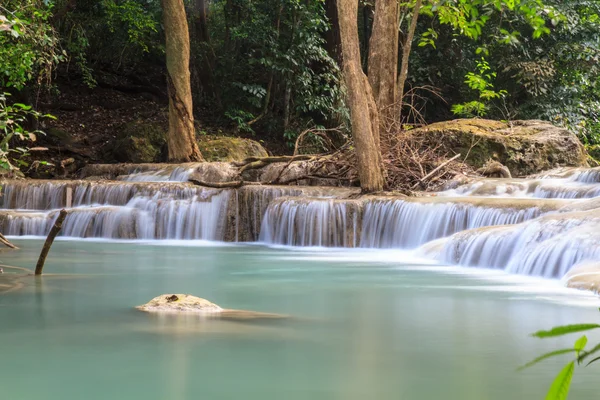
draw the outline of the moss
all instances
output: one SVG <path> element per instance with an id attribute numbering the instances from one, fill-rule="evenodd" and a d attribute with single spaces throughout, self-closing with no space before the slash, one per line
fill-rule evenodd
<path id="1" fill-rule="evenodd" d="M 477 119 L 469 120 L 456 120 L 437 123 L 410 131 L 413 135 L 425 135 L 430 146 L 442 149 L 450 153 L 459 153 L 465 158 L 467 163 L 476 168 L 480 168 L 489 160 L 497 161 L 508 167 L 513 176 L 527 175 L 560 166 L 587 166 L 585 150 L 574 134 L 543 121 L 513 121 L 510 125 L 500 121 Z"/>
<path id="2" fill-rule="evenodd" d="M 240 161 L 249 157 L 265 157 L 269 155 L 260 143 L 249 139 L 230 137 L 217 137 L 215 138 L 201 141 L 198 143 L 200 151 L 206 160 L 210 162 L 219 161 L 225 162 L 234 161 Z"/>
<path id="3" fill-rule="evenodd" d="M 116 160 L 121 162 L 148 163 L 157 162 L 161 161 L 161 155 L 166 145 L 166 130 L 160 125 L 147 123 L 140 121 L 135 121 L 125 125 L 119 130 L 113 151 L 113 154 Z"/>

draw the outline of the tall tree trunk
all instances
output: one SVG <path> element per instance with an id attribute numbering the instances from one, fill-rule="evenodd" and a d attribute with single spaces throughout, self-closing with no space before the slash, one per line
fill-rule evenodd
<path id="1" fill-rule="evenodd" d="M 201 43 L 200 47 L 201 51 L 195 51 L 195 56 L 192 63 L 192 75 L 197 83 L 196 88 L 198 92 L 204 92 L 214 97 L 220 109 L 221 107 L 221 102 L 219 94 L 215 84 L 214 72 L 214 68 L 216 61 L 216 55 L 210 40 L 207 17 L 208 13 L 208 2 L 205 0 L 195 0 L 193 10 L 193 27 L 192 42 Z M 197 60 L 201 57 L 201 61 Z"/>
<path id="2" fill-rule="evenodd" d="M 336 61 L 338 65 L 342 66 L 341 47 L 341 41 L 338 15 L 336 2 L 338 0 L 325 0 L 325 6 L 326 16 L 330 24 L 330 29 L 326 31 L 325 36 L 327 52 Z"/>
<path id="3" fill-rule="evenodd" d="M 378 129 L 377 112 L 367 78 L 362 69 L 359 42 L 357 21 L 358 7 L 358 0 L 338 0 L 337 4 L 340 27 L 344 75 L 348 94 L 348 101 L 351 113 L 352 130 L 357 158 L 357 166 L 360 183 L 363 192 L 374 192 L 383 190 L 384 182 L 381 153 L 378 143 Z"/>
<path id="4" fill-rule="evenodd" d="M 189 64 L 190 56 L 190 48 L 188 27 L 183 0 L 161 0 L 163 12 L 163 20 L 166 42 L 167 79 L 169 99 L 169 129 L 167 139 L 169 161 L 179 162 L 202 161 L 203 159 L 196 143 L 191 92 Z"/>
<path id="5" fill-rule="evenodd" d="M 422 0 L 417 0 L 413 9 L 413 13 L 406 39 L 403 45 L 402 60 L 397 85 L 397 98 L 401 106 L 404 96 L 404 88 L 408 74 L 409 60 L 412 44 L 414 37 L 420 10 L 422 6 Z M 397 112 L 400 113 L 401 109 Z"/>
<path id="6" fill-rule="evenodd" d="M 393 106 L 396 101 L 396 86 L 398 63 L 398 15 L 399 9 L 398 0 L 377 0 L 375 6 L 375 12 L 372 33 L 369 48 L 368 79 L 371 85 L 376 103 L 380 113 L 380 134 L 384 134 L 387 123 L 386 119 L 393 117 Z"/>

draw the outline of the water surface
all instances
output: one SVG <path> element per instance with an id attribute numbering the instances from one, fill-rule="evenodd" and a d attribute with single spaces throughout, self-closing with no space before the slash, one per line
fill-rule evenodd
<path id="1" fill-rule="evenodd" d="M 599 320 L 598 301 L 591 295 L 561 288 L 559 282 L 511 276 L 486 270 L 464 270 L 417 261 L 408 252 L 355 250 L 277 249 L 253 245 L 219 245 L 195 242 L 126 243 L 59 240 L 54 244 L 43 279 L 27 278 L 23 289 L 0 294 L 0 380 L 4 399 L 141 399 L 145 400 L 216 399 L 280 400 L 285 399 L 427 399 L 472 400 L 541 399 L 565 359 L 550 361 L 520 373 L 515 368 L 543 352 L 571 345 L 571 339 L 542 341 L 528 337 L 528 333 L 555 325 Z M 136 311 L 132 308 L 166 292 L 197 294 L 225 307 L 293 315 L 291 320 L 266 323 L 240 323 L 182 318 L 161 318 Z M 16 240 L 23 250 L 0 254 L 2 264 L 33 268 L 43 242 L 39 240 Z M 597 397 L 597 368 L 578 369 L 570 399 L 591 399 Z"/>

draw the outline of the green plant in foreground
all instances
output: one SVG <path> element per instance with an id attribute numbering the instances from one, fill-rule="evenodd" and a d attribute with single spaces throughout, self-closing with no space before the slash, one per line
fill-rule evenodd
<path id="1" fill-rule="evenodd" d="M 44 115 L 34 110 L 30 106 L 19 103 L 9 103 L 8 100 L 10 93 L 0 93 L 0 170 L 13 171 L 29 165 L 20 158 L 29 155 L 29 150 L 27 144 L 37 141 L 37 135 L 44 133 L 38 130 L 30 131 L 25 128 L 28 118 L 42 118 L 40 117 L 55 118 L 48 114 Z M 25 146 L 10 147 L 10 143 L 13 138 L 17 138 L 22 142 L 26 143 Z M 10 153 L 14 153 L 16 157 L 10 157 L 16 162 L 17 166 L 12 165 L 9 159 Z M 39 164 L 47 164 L 44 161 Z"/>
<path id="2" fill-rule="evenodd" d="M 567 354 L 574 354 L 575 358 L 564 366 L 563 368 L 555 378 L 546 396 L 546 400 L 566 400 L 568 396 L 572 379 L 576 366 L 584 364 L 588 366 L 600 360 L 600 343 L 586 349 L 588 342 L 587 336 L 583 335 L 576 340 L 572 348 L 567 348 L 553 351 L 545 354 L 533 360 L 520 368 L 523 369 L 530 367 L 542 361 L 552 357 Z M 578 324 L 555 327 L 547 331 L 539 331 L 531 335 L 538 338 L 550 338 L 597 329 L 600 329 L 600 324 L 589 323 L 591 324 Z"/>

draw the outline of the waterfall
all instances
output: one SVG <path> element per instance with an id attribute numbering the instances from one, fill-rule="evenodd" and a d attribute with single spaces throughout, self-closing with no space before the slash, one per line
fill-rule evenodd
<path id="1" fill-rule="evenodd" d="M 473 196 L 535 198 L 559 198 L 570 199 L 591 198 L 600 196 L 600 185 L 578 180 L 549 178 L 551 179 L 481 179 L 444 192 L 439 193 L 439 195 L 451 197 L 460 196 Z M 595 172 L 591 173 L 587 176 L 581 171 L 582 179 L 591 179 L 590 176 L 595 176 Z"/>
<path id="2" fill-rule="evenodd" d="M 414 248 L 432 240 L 449 235 L 467 229 L 496 225 L 515 224 L 538 217 L 549 210 L 554 210 L 563 203 L 544 203 L 533 201 L 501 201 L 495 200 L 481 201 L 474 203 L 470 200 L 460 199 L 439 199 L 432 198 L 406 201 L 392 200 L 377 200 L 368 202 L 365 207 L 362 226 L 361 247 L 382 248 Z"/>
<path id="3" fill-rule="evenodd" d="M 271 203 L 264 218 L 259 240 L 263 242 L 294 246 L 311 246 L 356 247 L 358 243 L 359 222 L 358 217 L 361 203 L 341 200 L 305 198 L 301 200 L 292 198 L 280 198 Z"/>
<path id="4" fill-rule="evenodd" d="M 534 218 L 551 211 L 555 211 L 566 204 L 561 201 L 553 201 L 489 199 L 478 200 L 466 199 L 428 198 L 398 200 L 374 197 L 361 202 L 350 200 L 336 200 L 284 198 L 271 202 L 267 210 L 262 226 L 259 240 L 268 243 L 301 246 L 360 247 L 371 248 L 415 248 L 429 241 L 467 229 L 494 225 L 515 224 Z"/>
<path id="5" fill-rule="evenodd" d="M 587 258 L 600 256 L 600 213 L 596 210 L 546 215 L 528 222 L 510 226 L 491 227 L 469 230 L 457 233 L 436 243 L 424 245 L 421 254 L 433 257 L 445 263 L 479 267 L 503 269 L 513 273 L 560 278 L 576 263 Z"/>
<path id="6" fill-rule="evenodd" d="M 132 182 L 164 182 L 168 181 L 173 182 L 187 182 L 194 168 L 182 167 L 176 167 L 170 171 L 167 169 L 162 169 L 155 171 L 142 171 L 138 169 L 134 170 L 127 175 L 118 176 L 118 180 Z"/>
<path id="7" fill-rule="evenodd" d="M 236 189 L 205 188 L 186 182 L 191 173 L 201 177 L 225 167 L 228 174 L 237 173 L 230 164 L 202 164 L 117 166 L 105 165 L 88 168 L 90 176 L 111 176 L 117 180 L 82 180 L 62 181 L 8 180 L 1 183 L 0 210 L 0 233 L 16 236 L 24 235 L 45 236 L 50 229 L 61 208 L 68 210 L 60 235 L 80 238 L 206 240 L 261 242 L 277 245 L 299 246 L 383 248 L 414 249 L 418 253 L 447 264 L 501 269 L 511 273 L 559 278 L 568 273 L 574 265 L 588 262 L 600 264 L 600 168 L 562 168 L 525 179 L 477 179 L 449 190 L 419 197 L 407 197 L 396 195 L 355 197 L 359 189 L 289 186 L 249 185 Z"/>

